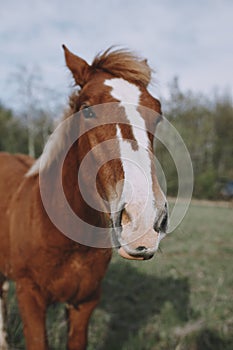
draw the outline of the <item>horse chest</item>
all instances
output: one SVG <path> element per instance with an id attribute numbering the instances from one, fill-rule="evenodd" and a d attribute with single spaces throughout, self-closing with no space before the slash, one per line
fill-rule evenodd
<path id="1" fill-rule="evenodd" d="M 104 254 L 100 252 L 97 254 L 88 254 L 85 257 L 79 253 L 70 254 L 63 262 L 53 267 L 53 277 L 49 284 L 48 290 L 53 297 L 54 301 L 69 302 L 75 304 L 91 296 L 99 287 L 106 270 L 111 255 L 107 252 Z"/>

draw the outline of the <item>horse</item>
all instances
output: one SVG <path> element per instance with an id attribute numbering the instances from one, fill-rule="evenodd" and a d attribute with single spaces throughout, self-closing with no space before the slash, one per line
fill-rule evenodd
<path id="1" fill-rule="evenodd" d="M 46 332 L 45 319 L 48 306 L 57 302 L 66 303 L 68 327 L 67 350 L 82 350 L 87 348 L 87 335 L 89 319 L 100 298 L 101 282 L 105 274 L 112 255 L 112 248 L 115 247 L 121 257 L 126 259 L 145 260 L 152 258 L 158 248 L 160 240 L 166 233 L 168 222 L 168 212 L 166 198 L 158 182 L 153 154 L 154 131 L 162 116 L 161 105 L 158 99 L 153 97 L 148 90 L 152 71 L 147 62 L 128 50 L 112 48 L 98 54 L 90 65 L 63 45 L 66 65 L 73 76 L 76 88 L 70 97 L 68 108 L 61 123 L 68 123 L 52 134 L 41 157 L 36 161 L 27 155 L 0 153 L 0 220 L 1 224 L 0 235 L 0 306 L 2 312 L 3 306 L 4 283 L 9 279 L 15 282 L 17 298 L 27 350 L 45 350 L 49 348 Z M 63 198 L 67 200 L 72 215 L 80 218 L 78 225 L 69 224 Z M 0 316 L 0 349 L 7 349 L 2 318 Z M 97 125 L 99 106 L 103 106 L 103 123 Z M 56 208 L 58 224 L 54 221 L 49 212 L 51 208 Z M 96 230 L 103 230 L 100 241 L 94 239 Z M 71 131 L 78 135 L 76 140 L 69 141 Z M 75 230 L 70 235 L 66 231 L 72 226 Z M 61 196 L 58 183 L 62 184 L 63 197 Z M 92 170 L 95 165 L 98 169 L 95 177 Z M 85 202 L 85 192 L 92 203 Z M 96 192 L 91 188 L 94 182 L 96 186 Z M 48 203 L 44 205 L 43 194 Z M 65 155 L 60 156 L 67 146 Z M 69 124 L 71 115 L 74 122 Z M 85 160 L 86 167 L 81 167 Z M 101 239 L 106 235 L 109 239 Z M 137 189 L 132 192 L 132 186 Z"/>

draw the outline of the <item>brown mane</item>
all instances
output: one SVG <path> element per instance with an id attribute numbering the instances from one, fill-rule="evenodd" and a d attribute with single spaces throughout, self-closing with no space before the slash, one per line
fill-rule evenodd
<path id="1" fill-rule="evenodd" d="M 114 49 L 111 47 L 103 52 L 98 54 L 94 59 L 92 63 L 91 68 L 93 71 L 100 70 L 110 73 L 114 76 L 122 78 L 126 80 L 139 83 L 146 87 L 150 83 L 152 70 L 147 64 L 147 60 L 143 60 L 139 57 L 133 53 L 128 50 L 122 49 Z"/>
<path id="2" fill-rule="evenodd" d="M 114 49 L 114 47 L 111 47 L 106 50 L 96 55 L 90 67 L 87 78 L 84 80 L 88 81 L 90 74 L 94 73 L 99 70 L 102 71 L 107 72 L 116 77 L 122 78 L 128 81 L 136 83 L 145 86 L 146 88 L 151 81 L 151 78 L 153 71 L 149 66 L 146 59 L 141 58 L 127 49 Z M 66 110 L 62 119 L 67 119 L 72 114 L 77 112 L 77 102 L 79 95 L 79 90 L 75 90 L 69 97 L 69 108 Z"/>

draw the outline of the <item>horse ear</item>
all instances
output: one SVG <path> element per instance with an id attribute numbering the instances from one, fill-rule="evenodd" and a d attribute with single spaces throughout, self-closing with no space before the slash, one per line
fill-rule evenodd
<path id="1" fill-rule="evenodd" d="M 90 69 L 90 67 L 87 62 L 78 56 L 75 55 L 71 52 L 68 49 L 65 45 L 62 45 L 63 49 L 64 49 L 66 65 L 70 70 L 71 71 L 75 81 L 77 85 L 83 87 L 87 80 Z"/>

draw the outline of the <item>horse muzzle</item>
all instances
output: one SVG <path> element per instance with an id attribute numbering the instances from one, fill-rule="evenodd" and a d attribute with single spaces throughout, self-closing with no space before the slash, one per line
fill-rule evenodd
<path id="1" fill-rule="evenodd" d="M 158 248 L 159 243 L 160 235 L 159 233 L 151 230 L 151 231 L 141 237 L 137 239 L 132 239 L 132 241 L 127 240 L 127 241 L 121 239 L 118 239 L 118 254 L 122 257 L 126 259 L 133 260 L 147 260 L 151 259 L 154 255 Z"/>
<path id="2" fill-rule="evenodd" d="M 153 252 L 145 247 L 141 246 L 140 246 L 135 250 L 131 250 L 128 252 L 124 247 L 120 247 L 118 250 L 118 254 L 122 257 L 129 260 L 147 260 L 151 259 L 154 255 L 154 252 Z"/>
<path id="3" fill-rule="evenodd" d="M 133 216 L 129 214 L 124 205 L 121 209 L 113 219 L 113 224 L 114 232 L 113 236 L 114 246 L 118 248 L 118 252 L 120 256 L 126 259 L 133 260 L 148 260 L 152 258 L 158 249 L 160 241 L 165 235 L 168 219 L 167 206 L 165 202 L 164 208 L 160 209 L 153 223 L 153 219 L 151 220 L 151 224 L 149 225 L 142 220 L 138 222 L 136 217 L 134 221 L 132 219 Z"/>

